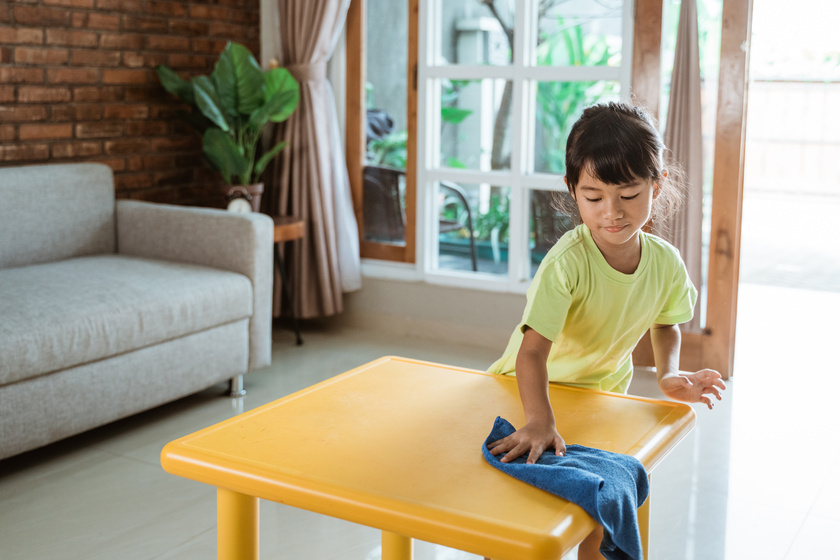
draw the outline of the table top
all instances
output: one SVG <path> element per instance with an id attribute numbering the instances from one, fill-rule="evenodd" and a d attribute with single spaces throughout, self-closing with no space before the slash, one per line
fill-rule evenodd
<path id="1" fill-rule="evenodd" d="M 515 378 L 488 374 L 473 370 L 395 357 L 384 357 L 291 395 L 169 443 L 162 452 L 162 465 L 168 472 L 205 483 L 419 539 L 500 559 L 536 560 L 559 557 L 583 539 L 596 525 L 580 507 L 500 472 L 485 462 L 480 449 L 498 415 L 520 428 L 524 421 Z M 548 389 L 560 432 L 568 444 L 575 443 L 635 456 L 649 471 L 694 427 L 694 413 L 689 405 L 555 385 Z"/>

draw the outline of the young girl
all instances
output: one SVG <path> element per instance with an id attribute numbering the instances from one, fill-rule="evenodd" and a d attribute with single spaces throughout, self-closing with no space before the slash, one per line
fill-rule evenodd
<path id="1" fill-rule="evenodd" d="M 565 455 L 565 441 L 558 431 L 548 397 L 549 381 L 621 393 L 627 392 L 633 370 L 631 353 L 642 336 L 650 328 L 659 387 L 668 398 L 688 402 L 701 402 L 711 408 L 725 386 L 718 371 L 705 369 L 695 373 L 679 373 L 680 332 L 677 325 L 692 318 L 697 291 L 692 284 L 677 250 L 662 239 L 642 231 L 656 207 L 665 206 L 677 187 L 662 165 L 664 147 L 653 121 L 640 109 L 620 102 L 588 107 L 570 131 L 566 149 L 566 184 L 583 223 L 561 237 L 543 260 L 528 291 L 524 316 L 512 335 L 503 356 L 488 370 L 500 374 L 515 374 L 527 423 L 512 435 L 488 445 L 493 455 L 506 453 L 503 463 L 527 454 L 527 463 L 534 463 L 544 451 L 552 447 L 557 455 Z M 604 529 L 597 529 L 580 546 L 578 559 L 603 558 L 598 552 Z"/>

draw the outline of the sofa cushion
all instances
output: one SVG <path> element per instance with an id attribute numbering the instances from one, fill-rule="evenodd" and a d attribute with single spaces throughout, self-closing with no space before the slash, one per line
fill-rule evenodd
<path id="1" fill-rule="evenodd" d="M 114 253 L 116 245 L 114 187 L 112 171 L 107 165 L 93 163 L 26 166 L 0 169 L 0 268 L 33 264 L 95 254 Z"/>
<path id="2" fill-rule="evenodd" d="M 0 270 L 0 385 L 116 355 L 252 316 L 252 283 L 245 275 L 201 266 L 116 255 L 101 255 Z"/>

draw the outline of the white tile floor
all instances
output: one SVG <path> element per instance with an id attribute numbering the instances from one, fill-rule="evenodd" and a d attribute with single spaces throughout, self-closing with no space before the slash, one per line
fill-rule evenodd
<path id="1" fill-rule="evenodd" d="M 840 314 L 840 294 L 746 285 L 741 288 L 735 380 L 730 383 L 724 402 L 711 412 L 698 407 L 698 427 L 653 474 L 652 557 L 659 560 L 689 559 L 790 560 L 831 557 L 836 554 L 835 538 L 840 532 L 840 469 L 835 398 L 828 377 L 836 377 L 837 329 L 831 321 Z M 483 369 L 496 357 L 496 351 L 418 340 L 396 339 L 382 333 L 340 330 L 309 331 L 304 346 L 295 347 L 291 333 L 275 331 L 274 366 L 247 376 L 248 396 L 238 402 L 220 396 L 223 386 L 48 447 L 0 463 L 0 558 L 7 560 L 64 559 L 203 559 L 215 557 L 215 492 L 212 488 L 167 474 L 159 466 L 159 451 L 167 441 L 310 385 L 383 355 L 393 354 Z M 271 503 L 261 503 L 261 549 L 263 559 L 372 560 L 379 558 L 377 531 Z M 416 543 L 416 560 L 468 560 L 475 556 L 425 543 Z M 650 375 L 637 374 L 631 392 L 654 396 L 658 394 Z M 823 325 L 803 318 L 803 310 L 822 309 Z"/>

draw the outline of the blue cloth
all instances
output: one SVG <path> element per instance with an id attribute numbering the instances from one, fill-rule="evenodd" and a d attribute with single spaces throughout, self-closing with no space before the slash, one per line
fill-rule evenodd
<path id="1" fill-rule="evenodd" d="M 494 467 L 516 478 L 561 497 L 580 506 L 598 523 L 604 527 L 604 537 L 601 546 L 601 552 L 608 560 L 643 560 L 637 513 L 637 509 L 647 498 L 649 490 L 648 479 L 644 466 L 633 457 L 578 445 L 568 445 L 565 456 L 556 456 L 553 449 L 543 453 L 535 464 L 526 464 L 527 456 L 522 456 L 509 463 L 502 463 L 501 459 L 506 453 L 494 456 L 489 452 L 488 445 L 517 431 L 507 420 L 497 417 L 492 430 L 482 448 L 485 459 Z"/>

